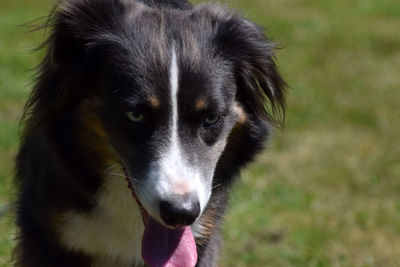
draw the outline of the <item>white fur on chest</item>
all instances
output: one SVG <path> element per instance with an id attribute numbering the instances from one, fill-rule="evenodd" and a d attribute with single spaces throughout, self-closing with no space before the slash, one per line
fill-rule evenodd
<path id="1" fill-rule="evenodd" d="M 60 233 L 62 243 L 69 249 L 83 252 L 94 257 L 94 267 L 113 266 L 135 266 L 142 265 L 141 254 L 141 244 L 144 228 L 140 211 L 138 206 L 129 189 L 123 175 L 110 175 L 104 179 L 104 183 L 99 191 L 97 198 L 97 206 L 90 214 L 82 214 L 71 212 L 65 215 Z"/>

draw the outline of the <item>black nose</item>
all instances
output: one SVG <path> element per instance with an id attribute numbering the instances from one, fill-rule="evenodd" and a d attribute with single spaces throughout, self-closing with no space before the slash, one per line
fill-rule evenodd
<path id="1" fill-rule="evenodd" d="M 185 225 L 191 225 L 196 219 L 200 213 L 200 205 L 198 200 L 192 201 L 184 201 L 178 197 L 172 200 L 162 201 L 160 203 L 160 212 L 162 220 L 168 225 L 173 227 Z"/>

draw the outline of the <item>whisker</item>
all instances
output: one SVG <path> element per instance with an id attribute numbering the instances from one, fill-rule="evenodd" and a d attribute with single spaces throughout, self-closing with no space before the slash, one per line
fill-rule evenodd
<path id="1" fill-rule="evenodd" d="M 129 176 L 127 176 L 128 179 L 133 182 L 139 185 L 142 185 L 143 183 L 137 179 L 133 178 Z"/>
<path id="2" fill-rule="evenodd" d="M 113 175 L 121 177 L 126 177 L 126 175 L 122 175 L 118 173 L 107 171 L 103 171 L 104 173 Z"/>
<path id="3" fill-rule="evenodd" d="M 139 180 L 129 176 L 120 174 L 115 172 L 107 171 L 103 171 L 104 173 L 114 175 L 119 177 L 128 178 L 129 180 L 138 184 L 141 184 L 141 180 L 140 182 Z"/>
<path id="4" fill-rule="evenodd" d="M 224 182 L 220 182 L 222 183 L 217 184 L 212 187 L 212 190 L 224 184 Z"/>

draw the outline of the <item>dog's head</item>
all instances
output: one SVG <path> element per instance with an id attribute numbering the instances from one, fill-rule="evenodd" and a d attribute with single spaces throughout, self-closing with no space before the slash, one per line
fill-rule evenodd
<path id="1" fill-rule="evenodd" d="M 206 4 L 188 10 L 157 9 L 135 1 L 111 0 L 76 0 L 60 6 L 53 17 L 53 32 L 48 41 L 49 51 L 42 65 L 39 81 L 31 101 L 33 113 L 38 125 L 44 121 L 54 121 L 79 114 L 83 122 L 79 126 L 88 129 L 82 138 L 98 153 L 94 157 L 100 158 L 104 166 L 113 162 L 122 165 L 138 199 L 148 213 L 159 222 L 171 226 L 191 224 L 205 208 L 213 191 L 213 187 L 225 182 L 223 178 L 232 176 L 259 151 L 268 134 L 269 125 L 279 120 L 276 115 L 283 114 L 284 104 L 284 85 L 274 62 L 273 45 L 263 34 L 259 27 L 238 15 L 219 6 Z"/>

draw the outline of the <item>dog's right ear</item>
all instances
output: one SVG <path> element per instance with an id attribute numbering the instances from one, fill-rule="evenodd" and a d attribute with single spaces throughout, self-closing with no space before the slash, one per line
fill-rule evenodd
<path id="1" fill-rule="evenodd" d="M 126 23 L 126 16 L 132 15 L 136 5 L 142 5 L 135 1 L 115 0 L 61 0 L 53 11 L 44 27 L 50 29 L 50 35 L 41 47 L 47 50 L 45 57 L 37 69 L 36 84 L 27 103 L 22 121 L 30 118 L 30 128 L 36 128 L 42 123 L 55 117 L 67 107 L 73 105 L 75 101 L 84 99 L 92 94 L 90 86 L 84 83 L 88 83 L 91 76 L 97 79 L 94 69 L 99 68 L 98 62 L 106 62 L 105 57 L 110 54 L 114 55 L 114 62 L 127 57 L 128 49 L 123 41 L 124 27 L 120 24 Z"/>

